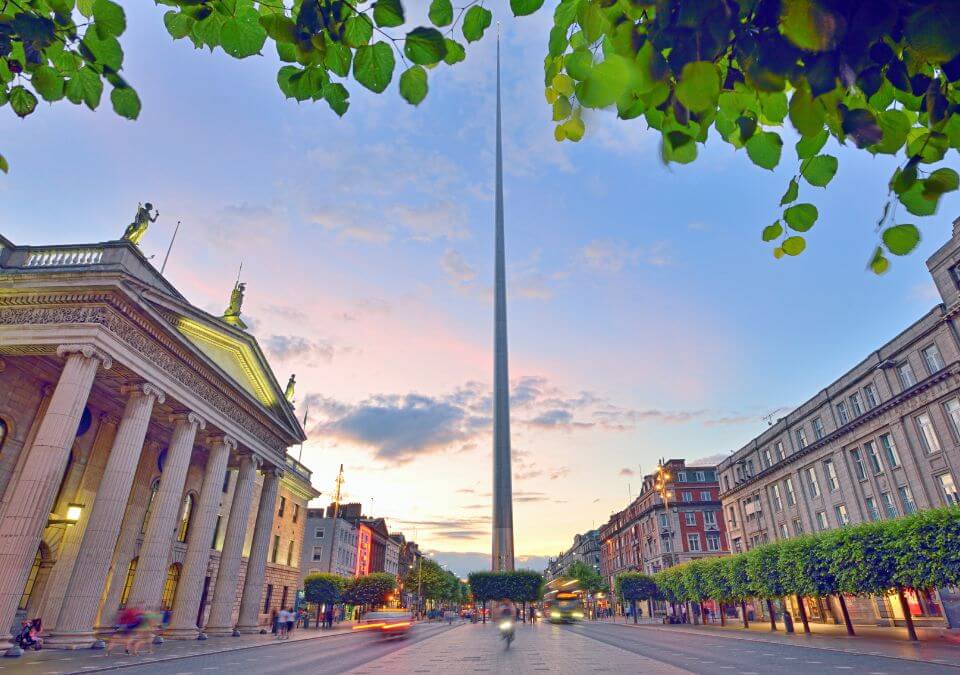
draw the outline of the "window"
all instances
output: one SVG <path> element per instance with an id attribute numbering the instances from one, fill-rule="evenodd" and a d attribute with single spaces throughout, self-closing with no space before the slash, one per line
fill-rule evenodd
<path id="1" fill-rule="evenodd" d="M 754 464 L 752 459 L 748 459 L 746 462 L 746 471 L 748 479 L 754 477 Z"/>
<path id="2" fill-rule="evenodd" d="M 285 514 L 286 500 L 285 496 L 281 496 L 280 499 L 278 513 L 277 512 L 278 517 L 282 518 Z"/>
<path id="3" fill-rule="evenodd" d="M 688 551 L 694 552 L 698 552 L 701 550 L 700 543 L 700 535 L 696 533 L 691 533 L 687 535 Z"/>
<path id="4" fill-rule="evenodd" d="M 783 505 L 780 488 L 779 484 L 774 484 L 771 488 L 772 500 L 774 507 L 775 511 L 779 512 L 783 510 Z"/>
<path id="5" fill-rule="evenodd" d="M 824 428 L 820 417 L 817 417 L 812 420 L 812 424 L 814 432 L 815 440 L 819 440 L 823 438 L 824 434 Z"/>
<path id="6" fill-rule="evenodd" d="M 922 447 L 929 454 L 939 452 L 941 448 L 932 423 L 928 414 L 924 413 L 915 417 L 915 420 Z"/>
<path id="7" fill-rule="evenodd" d="M 953 399 L 943 404 L 948 418 L 951 422 L 954 432 L 957 438 L 960 439 L 960 399 Z"/>
<path id="8" fill-rule="evenodd" d="M 762 449 L 762 457 L 761 461 L 764 468 L 769 468 L 772 464 L 772 457 L 771 452 L 769 447 Z"/>
<path id="9" fill-rule="evenodd" d="M 129 596 L 136 573 L 138 562 L 138 558 L 133 558 L 129 564 L 127 574 L 121 594 L 120 601 L 120 607 L 124 608 L 129 597 Z"/>
<path id="10" fill-rule="evenodd" d="M 39 548 L 35 555 L 33 563 L 29 572 L 25 586 L 18 605 L 18 610 L 26 610 L 32 593 L 40 567 L 42 561 L 42 557 Z M 4 424 L 1 419 L 0 424 Z"/>
<path id="11" fill-rule="evenodd" d="M 784 523 L 779 523 L 779 532 L 782 539 L 786 539 L 790 537 L 787 525 Z"/>
<path id="12" fill-rule="evenodd" d="M 0 449 L 2 449 L 6 437 L 8 432 L 8 427 L 6 422 L 2 419 L 0 419 Z"/>
<path id="13" fill-rule="evenodd" d="M 272 599 L 273 584 L 267 584 L 264 604 L 263 613 L 269 613 Z"/>
<path id="14" fill-rule="evenodd" d="M 868 516 L 871 521 L 876 521 L 880 519 L 880 514 L 875 499 L 871 496 L 865 497 L 865 502 L 868 512 Z"/>
<path id="15" fill-rule="evenodd" d="M 848 423 L 849 419 L 846 404 L 843 402 L 841 402 L 836 405 L 836 409 L 839 421 L 841 425 Z"/>
<path id="16" fill-rule="evenodd" d="M 798 449 L 802 449 L 806 447 L 807 441 L 805 431 L 802 427 L 795 430 L 795 434 L 798 446 Z"/>
<path id="17" fill-rule="evenodd" d="M 852 413 L 855 418 L 859 416 L 863 413 L 863 408 L 861 398 L 859 392 L 854 392 L 849 399 L 850 404 Z"/>
<path id="18" fill-rule="evenodd" d="M 155 497 L 159 487 L 160 481 L 158 477 L 151 483 L 150 493 L 140 530 L 140 536 L 144 535 L 146 532 Z"/>
<path id="19" fill-rule="evenodd" d="M 832 492 L 839 490 L 839 483 L 833 460 L 829 459 L 823 462 L 824 471 L 827 477 L 828 488 Z"/>
<path id="20" fill-rule="evenodd" d="M 190 528 L 195 499 L 193 493 L 187 493 L 183 502 L 180 521 L 177 532 L 177 542 L 186 542 Z"/>
<path id="21" fill-rule="evenodd" d="M 718 534 L 707 534 L 706 537 L 707 546 L 707 550 L 713 552 L 721 550 L 720 535 Z"/>
<path id="22" fill-rule="evenodd" d="M 287 601 L 289 593 L 289 586 L 283 586 L 281 595 L 280 606 L 281 609 L 287 607 Z"/>
<path id="23" fill-rule="evenodd" d="M 855 473 L 859 481 L 862 481 L 866 479 L 866 473 L 861 452 L 859 448 L 854 448 L 849 451 L 853 461 Z"/>
<path id="24" fill-rule="evenodd" d="M 230 485 L 231 472 L 228 468 L 225 472 L 224 481 L 223 480 L 222 491 L 223 493 L 227 493 Z"/>
<path id="25" fill-rule="evenodd" d="M 937 476 L 941 489 L 945 504 L 948 505 L 960 504 L 960 496 L 952 476 L 948 472 Z"/>
<path id="26" fill-rule="evenodd" d="M 835 507 L 835 513 L 839 526 L 843 527 L 849 525 L 850 523 L 849 519 L 845 505 L 841 504 L 836 506 Z"/>
<path id="27" fill-rule="evenodd" d="M 679 471 L 678 474 L 677 478 L 678 482 L 687 482 L 687 473 L 684 471 Z"/>
<path id="28" fill-rule="evenodd" d="M 777 441 L 774 446 L 775 456 L 778 462 L 784 460 L 785 456 L 783 448 L 783 442 Z"/>
<path id="29" fill-rule="evenodd" d="M 222 514 L 218 514 L 216 519 L 215 526 L 211 543 L 210 548 L 213 549 L 219 550 L 217 545 L 220 532 L 222 525 Z"/>
<path id="30" fill-rule="evenodd" d="M 695 474 L 695 481 L 701 483 L 705 481 L 705 473 L 702 471 L 696 471 Z"/>
<path id="31" fill-rule="evenodd" d="M 294 504 L 294 508 L 292 520 L 294 524 L 298 522 L 299 513 L 300 509 L 299 504 Z"/>
<path id="32" fill-rule="evenodd" d="M 808 495 L 811 497 L 819 497 L 821 494 L 815 468 L 811 466 L 805 469 L 808 491 Z"/>
<path id="33" fill-rule="evenodd" d="M 906 486 L 899 486 L 898 491 L 905 515 L 910 515 L 916 511 L 916 505 L 913 498 L 911 490 Z"/>
<path id="34" fill-rule="evenodd" d="M 691 526 L 696 526 L 696 513 L 688 511 L 684 513 L 685 517 L 685 521 L 686 525 Z"/>
<path id="35" fill-rule="evenodd" d="M 796 517 L 793 521 L 793 527 L 794 535 L 797 536 L 801 535 L 804 532 L 801 519 Z"/>
<path id="36" fill-rule="evenodd" d="M 668 526 L 668 519 L 666 514 L 662 513 L 660 514 L 659 515 L 659 522 L 660 528 L 667 528 Z"/>
<path id="37" fill-rule="evenodd" d="M 900 462 L 895 443 L 890 433 L 879 436 L 879 440 L 888 464 L 889 468 L 897 468 L 900 464 Z"/>
<path id="38" fill-rule="evenodd" d="M 324 528 L 320 527 L 316 528 L 315 529 L 315 535 L 314 535 L 316 539 L 323 539 L 324 537 Z"/>
<path id="39" fill-rule="evenodd" d="M 738 537 L 733 539 L 733 548 L 735 553 L 739 553 L 743 551 L 742 539 Z"/>
<path id="40" fill-rule="evenodd" d="M 875 475 L 883 472 L 883 466 L 879 456 L 876 450 L 876 447 L 873 441 L 867 441 L 864 446 L 872 469 Z"/>
<path id="41" fill-rule="evenodd" d="M 288 546 L 286 557 L 286 566 L 293 566 L 294 543 L 294 539 L 291 539 Z"/>
<path id="42" fill-rule="evenodd" d="M 730 489 L 729 476 L 724 474 L 723 479 L 724 485 L 724 489 L 725 491 L 729 491 Z"/>
<path id="43" fill-rule="evenodd" d="M 929 374 L 932 375 L 938 372 L 944 368 L 944 363 L 938 348 L 935 344 L 932 344 L 921 351 Z"/>
<path id="44" fill-rule="evenodd" d="M 164 585 L 161 598 L 161 607 L 164 611 L 172 609 L 176 590 L 180 579 L 181 563 L 172 563 L 168 569 L 168 573 Z"/>
<path id="45" fill-rule="evenodd" d="M 906 389 L 914 385 L 917 381 L 910 363 L 905 361 L 897 366 L 897 375 L 902 389 Z"/>
<path id="46" fill-rule="evenodd" d="M 898 512 L 892 496 L 890 492 L 884 492 L 881 496 L 888 519 L 889 518 L 895 518 L 898 516 Z"/>
<path id="47" fill-rule="evenodd" d="M 717 527 L 717 513 L 714 511 L 703 511 L 705 526 L 708 528 L 714 527 L 713 528 Z"/>
<path id="48" fill-rule="evenodd" d="M 729 514 L 729 520 L 731 527 L 737 527 L 737 521 L 735 507 L 730 506 L 728 510 Z"/>
<path id="49" fill-rule="evenodd" d="M 273 541 L 273 545 L 271 551 L 270 562 L 275 563 L 277 562 L 278 554 L 279 553 L 280 537 L 279 535 L 274 535 Z"/>
<path id="50" fill-rule="evenodd" d="M 701 491 L 700 494 L 700 501 L 711 501 L 712 497 L 711 492 L 709 491 Z"/>
<path id="51" fill-rule="evenodd" d="M 693 500 L 693 496 L 691 492 L 689 491 L 683 491 L 682 494 L 682 501 L 687 502 L 692 502 Z"/>
<path id="52" fill-rule="evenodd" d="M 816 514 L 816 520 L 818 529 L 822 531 L 828 529 L 828 523 L 827 519 L 826 512 L 822 511 L 818 511 Z"/>
<path id="53" fill-rule="evenodd" d="M 792 506 L 796 505 L 796 497 L 792 479 L 793 478 L 787 477 L 784 484 L 786 489 L 787 506 Z"/>
<path id="54" fill-rule="evenodd" d="M 879 398 L 875 386 L 871 384 L 865 385 L 863 390 L 869 410 L 879 405 Z"/>

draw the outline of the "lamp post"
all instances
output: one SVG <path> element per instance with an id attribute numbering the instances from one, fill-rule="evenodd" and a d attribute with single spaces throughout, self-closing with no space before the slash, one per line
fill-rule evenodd
<path id="1" fill-rule="evenodd" d="M 68 503 L 65 518 L 56 517 L 54 513 L 48 520 L 47 525 L 67 525 L 76 525 L 82 515 L 82 511 L 85 505 L 76 503 Z"/>

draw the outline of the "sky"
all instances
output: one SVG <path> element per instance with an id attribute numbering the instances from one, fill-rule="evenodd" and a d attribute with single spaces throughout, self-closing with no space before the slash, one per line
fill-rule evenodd
<path id="1" fill-rule="evenodd" d="M 137 88 L 144 108 L 136 123 L 118 118 L 105 106 L 96 113 L 61 102 L 20 121 L 5 107 L 0 112 L 0 150 L 12 164 L 9 176 L 0 176 L 0 233 L 18 244 L 85 243 L 119 238 L 140 202 L 151 201 L 161 212 L 141 246 L 159 267 L 177 221 L 182 222 L 165 275 L 196 306 L 221 314 L 240 266 L 247 289 L 243 316 L 268 355 L 280 385 L 296 372 L 298 415 L 310 410 L 302 458 L 328 501 L 340 463 L 345 466 L 345 495 L 455 566 L 478 565 L 490 547 L 493 219 L 494 30 L 469 48 L 466 62 L 430 71 L 430 95 L 415 109 L 398 97 L 397 80 L 379 97 L 351 82 L 351 108 L 341 120 L 323 104 L 286 101 L 274 82 L 279 63 L 273 52 L 242 61 L 173 41 L 163 29 L 163 6 L 128 2 L 124 76 Z M 758 233 L 778 216 L 778 201 L 796 167 L 787 136 L 782 167 L 767 173 L 714 137 L 693 165 L 664 167 L 659 160 L 659 137 L 639 120 L 620 122 L 607 110 L 587 115 L 587 136 L 578 144 L 557 144 L 543 92 L 542 64 L 553 9 L 522 19 L 511 18 L 505 2 L 490 4 L 503 26 L 505 196 L 516 548 L 520 564 L 537 567 L 624 506 L 660 457 L 698 458 L 728 454 L 765 429 L 764 416 L 799 405 L 939 302 L 923 261 L 948 239 L 960 199 L 947 195 L 935 217 L 916 220 L 924 235 L 918 250 L 880 277 L 865 271 L 894 160 L 828 144 L 841 169 L 828 189 L 801 188 L 822 213 L 802 257 L 776 261 Z M 409 17 L 424 17 L 427 3 L 407 3 Z"/>

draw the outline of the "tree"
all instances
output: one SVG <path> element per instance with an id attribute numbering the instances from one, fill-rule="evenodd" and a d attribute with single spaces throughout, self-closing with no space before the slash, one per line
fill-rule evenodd
<path id="1" fill-rule="evenodd" d="M 889 268 L 889 255 L 905 255 L 915 248 L 921 236 L 916 224 L 896 221 L 896 202 L 916 218 L 934 214 L 942 194 L 958 189 L 960 177 L 952 168 L 934 166 L 960 147 L 960 30 L 960 3 L 950 0 L 640 0 L 625 3 L 603 0 L 563 0 L 556 6 L 544 64 L 547 105 L 552 106 L 557 140 L 579 141 L 585 133 L 583 109 L 613 108 L 623 121 L 641 118 L 661 135 L 660 154 L 664 162 L 691 163 L 714 129 L 717 136 L 769 171 L 781 162 L 786 121 L 801 138 L 795 147 L 797 170 L 779 204 L 786 209 L 760 233 L 778 258 L 800 254 L 820 211 L 808 201 L 798 203 L 800 189 L 827 187 L 838 169 L 838 157 L 820 152 L 830 138 L 872 154 L 903 155 L 903 162 L 890 179 L 888 201 L 878 210 L 877 233 L 869 267 L 878 274 Z M 283 95 L 298 101 L 324 101 L 339 116 L 348 111 L 350 80 L 379 94 L 393 82 L 398 59 L 404 70 L 397 79 L 400 96 L 416 106 L 428 93 L 428 68 L 455 64 L 467 56 L 462 42 L 478 41 L 492 22 L 492 13 L 474 0 L 455 11 L 450 0 L 430 0 L 428 26 L 409 26 L 402 0 L 293 0 L 292 5 L 258 0 L 156 0 L 171 8 L 162 17 L 170 36 L 241 59 L 261 54 L 269 41 L 283 63 L 276 80 Z M 23 118 L 35 112 L 39 98 L 98 108 L 106 82 L 115 113 L 136 120 L 142 104 L 134 88 L 121 76 L 126 19 L 122 6 L 112 0 L 9 0 L 0 14 L 0 106 L 8 105 Z M 514 16 L 530 15 L 541 8 L 544 0 L 510 0 Z M 8 171 L 7 161 L 0 156 L 0 170 Z"/>
<path id="2" fill-rule="evenodd" d="M 703 560 L 704 572 L 704 589 L 707 597 L 716 601 L 719 605 L 719 610 L 721 625 L 726 625 L 724 605 L 736 600 L 726 568 L 726 561 L 722 558 L 709 558 Z"/>
<path id="3" fill-rule="evenodd" d="M 803 597 L 819 597 L 831 595 L 836 592 L 836 580 L 829 568 L 829 558 L 837 532 L 832 532 L 818 536 L 806 535 L 785 540 L 780 543 L 778 566 L 784 593 L 795 594 L 805 634 L 810 632 L 809 621 L 803 601 Z"/>
<path id="4" fill-rule="evenodd" d="M 304 582 L 304 592 L 306 600 L 319 606 L 324 605 L 333 605 L 341 600 L 341 595 L 347 585 L 348 580 L 340 575 L 328 573 L 313 573 L 306 576 Z M 320 612 L 318 611 L 316 617 L 316 626 L 320 625 Z"/>
<path id="5" fill-rule="evenodd" d="M 622 602 L 629 602 L 631 606 L 631 613 L 633 617 L 633 622 L 637 623 L 637 610 L 636 605 L 637 601 L 657 599 L 659 590 L 652 576 L 636 572 L 620 573 L 615 579 L 615 591 Z"/>
<path id="6" fill-rule="evenodd" d="M 422 557 L 408 572 L 403 581 L 405 588 L 416 590 L 421 597 L 434 600 L 443 600 L 448 591 L 449 580 L 446 572 L 439 564 L 432 560 Z"/>
<path id="7" fill-rule="evenodd" d="M 707 577 L 712 569 L 708 564 L 708 560 L 699 559 L 681 566 L 681 580 L 686 590 L 686 595 L 689 600 L 697 603 L 701 619 L 704 615 L 703 608 L 703 601 L 709 598 L 709 590 L 710 584 Z"/>
<path id="8" fill-rule="evenodd" d="M 342 600 L 351 604 L 366 605 L 377 605 L 385 603 L 388 597 L 396 588 L 396 577 L 392 574 L 381 572 L 377 572 L 353 578 L 347 585 L 342 594 Z"/>
<path id="9" fill-rule="evenodd" d="M 746 566 L 754 596 L 766 600 L 772 632 L 777 630 L 773 599 L 782 599 L 785 593 L 784 586 L 779 567 L 779 544 L 767 544 L 752 550 L 746 554 L 747 561 Z M 788 630 L 790 630 L 790 624 L 787 622 Z M 785 614 L 785 622 L 789 621 Z"/>
<path id="10" fill-rule="evenodd" d="M 604 587 L 603 577 L 596 568 L 582 561 L 575 561 L 568 569 L 564 576 L 568 576 L 577 580 L 581 589 L 586 592 L 592 594 L 600 591 Z"/>
<path id="11" fill-rule="evenodd" d="M 731 598 L 739 603 L 741 611 L 741 618 L 745 628 L 750 627 L 746 607 L 746 600 L 752 596 L 752 590 L 747 565 L 747 558 L 743 553 L 724 559 L 720 569 L 725 576 L 731 594 Z"/>

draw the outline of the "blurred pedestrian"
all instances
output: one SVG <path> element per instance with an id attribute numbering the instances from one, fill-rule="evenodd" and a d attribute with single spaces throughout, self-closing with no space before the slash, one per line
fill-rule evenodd
<path id="1" fill-rule="evenodd" d="M 288 609 L 287 623 L 286 638 L 289 639 L 292 634 L 295 627 L 296 617 L 296 613 L 292 608 Z"/>
<path id="2" fill-rule="evenodd" d="M 277 639 L 281 640 L 285 639 L 287 627 L 288 615 L 286 608 L 281 608 L 278 613 L 277 620 Z"/>
<path id="3" fill-rule="evenodd" d="M 271 630 L 271 634 L 278 635 L 278 613 L 276 609 L 272 609 L 270 614 Z"/>

